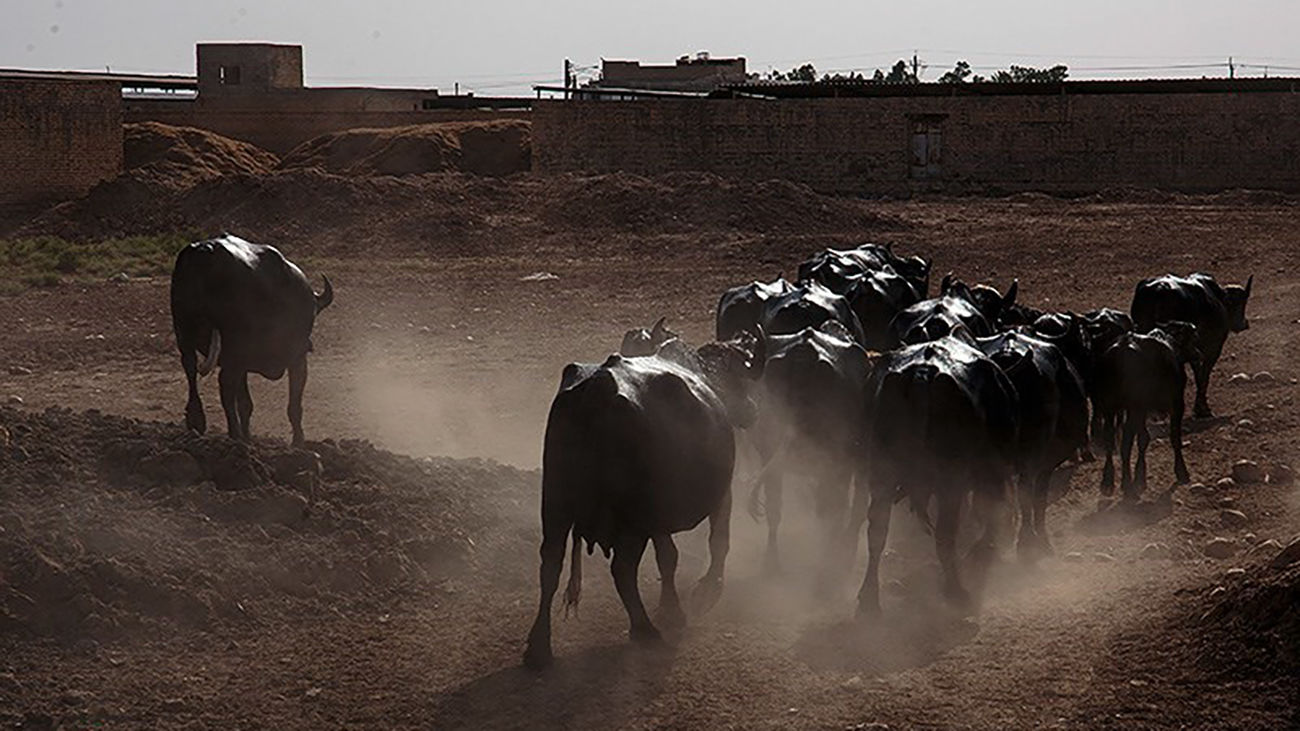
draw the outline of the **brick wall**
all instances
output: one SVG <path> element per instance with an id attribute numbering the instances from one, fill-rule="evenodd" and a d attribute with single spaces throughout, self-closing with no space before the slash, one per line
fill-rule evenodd
<path id="1" fill-rule="evenodd" d="M 123 141 L 120 85 L 115 82 L 2 80 L 0 84 L 0 208 L 17 208 L 85 194 L 92 186 L 121 172 L 123 163 Z"/>
<path id="2" fill-rule="evenodd" d="M 843 99 L 749 100 L 542 101 L 533 106 L 534 169 L 540 172 L 621 170 L 647 174 L 678 170 L 705 170 L 732 177 L 792 179 L 828 192 L 897 195 L 927 189 L 963 192 L 1045 191 L 1059 193 L 1085 193 L 1112 186 L 1132 186 L 1204 192 L 1235 187 L 1300 190 L 1300 94 L 1281 92 L 1244 93 L 1104 94 L 1045 96 L 898 97 Z M 913 170 L 913 136 L 917 126 L 939 130 L 939 163 L 933 179 L 917 179 Z"/>
<path id="3" fill-rule="evenodd" d="M 281 92 L 260 97 L 245 104 L 224 100 L 220 103 L 205 102 L 202 98 L 195 101 L 130 101 L 125 106 L 125 122 L 155 121 L 173 125 L 197 127 L 251 143 L 282 156 L 298 145 L 322 134 L 363 127 L 387 127 L 440 122 L 530 118 L 527 112 L 500 112 L 471 109 L 415 110 L 418 95 L 403 101 L 403 112 L 388 106 L 391 95 L 379 94 L 373 98 L 384 102 L 379 109 L 348 106 L 362 90 L 305 89 L 295 93 Z"/>

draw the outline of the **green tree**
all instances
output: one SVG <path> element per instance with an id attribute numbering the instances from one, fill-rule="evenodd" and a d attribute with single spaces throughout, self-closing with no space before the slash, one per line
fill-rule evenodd
<path id="1" fill-rule="evenodd" d="M 783 81 L 809 83 L 817 81 L 817 75 L 815 67 L 811 63 L 807 63 L 800 66 L 796 67 L 787 72 L 783 73 L 778 71 L 769 72 L 767 79 L 774 81 Z"/>
<path id="2" fill-rule="evenodd" d="M 998 83 L 1031 83 L 1060 82 L 1065 80 L 1068 75 L 1067 66 L 1059 64 L 1050 68 L 1039 68 L 1011 65 L 1008 69 L 995 72 L 989 80 Z"/>
<path id="3" fill-rule="evenodd" d="M 884 83 L 906 83 L 913 84 L 919 81 L 906 61 L 900 59 L 883 78 Z"/>
<path id="4" fill-rule="evenodd" d="M 969 63 L 964 60 L 959 60 L 952 70 L 946 72 L 938 79 L 938 83 L 947 84 L 957 84 L 964 83 L 972 73 Z"/>

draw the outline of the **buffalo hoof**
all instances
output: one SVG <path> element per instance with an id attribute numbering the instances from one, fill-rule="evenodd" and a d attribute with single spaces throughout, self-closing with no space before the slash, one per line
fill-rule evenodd
<path id="1" fill-rule="evenodd" d="M 877 596 L 870 598 L 860 598 L 858 604 L 856 612 L 856 618 L 860 621 L 876 620 L 882 616 L 882 610 Z"/>
<path id="2" fill-rule="evenodd" d="M 539 671 L 545 669 L 553 664 L 554 658 L 550 645 L 536 644 L 530 643 L 525 651 L 523 659 L 523 663 L 526 668 Z"/>
<path id="3" fill-rule="evenodd" d="M 1213 414 L 1212 411 L 1208 405 L 1196 405 L 1193 410 L 1193 418 L 1204 419 L 1212 418 Z"/>
<path id="4" fill-rule="evenodd" d="M 644 625 L 634 625 L 630 628 L 629 635 L 632 642 L 651 644 L 661 643 L 663 639 L 661 634 L 658 629 L 648 623 Z"/>
<path id="5" fill-rule="evenodd" d="M 669 630 L 679 630 L 685 627 L 687 623 L 687 618 L 680 605 L 675 603 L 671 605 L 662 605 L 656 610 L 655 619 L 656 624 Z"/>
<path id="6" fill-rule="evenodd" d="M 698 614 L 702 614 L 712 609 L 720 599 L 724 582 L 719 578 L 706 577 L 700 580 L 692 592 L 690 600 L 693 611 Z"/>
<path id="7" fill-rule="evenodd" d="M 972 612 L 974 608 L 974 601 L 970 593 L 964 587 L 954 584 L 945 586 L 943 594 L 945 599 L 949 605 L 965 614 Z"/>
<path id="8" fill-rule="evenodd" d="M 1190 483 L 1190 476 L 1188 471 L 1185 466 L 1180 468 L 1176 468 L 1175 472 L 1176 484 L 1183 485 Z"/>

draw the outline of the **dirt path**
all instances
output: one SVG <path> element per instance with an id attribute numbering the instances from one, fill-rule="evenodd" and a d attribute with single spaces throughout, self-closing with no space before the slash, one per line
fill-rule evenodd
<path id="1" fill-rule="evenodd" d="M 1198 669 L 1188 655 L 1210 592 L 1234 565 L 1257 572 L 1261 556 L 1219 561 L 1203 557 L 1200 547 L 1213 535 L 1288 540 L 1300 524 L 1300 500 L 1292 487 L 1244 486 L 1224 492 L 1177 491 L 1170 515 L 1148 525 L 1098 530 L 1095 463 L 1070 476 L 1071 491 L 1048 515 L 1059 556 L 1028 572 L 1009 562 L 998 569 L 979 621 L 958 621 L 935 609 L 933 552 L 902 511 L 896 515 L 884 618 L 874 625 L 851 623 L 859 565 L 839 598 L 816 599 L 806 578 L 815 568 L 815 531 L 796 502 L 788 512 L 786 574 L 774 580 L 758 576 L 761 531 L 739 514 L 723 603 L 656 650 L 632 646 L 603 561 L 589 558 L 581 615 L 556 622 L 556 668 L 542 677 L 519 669 L 519 655 L 536 600 L 535 493 L 485 507 L 476 568 L 354 602 L 322 598 L 303 611 L 290 592 L 246 616 L 105 638 L 0 635 L 0 719 L 52 726 L 532 728 L 843 728 L 875 723 L 897 728 L 1287 727 L 1300 707 L 1289 680 L 1246 674 L 1228 681 Z M 545 411 L 563 363 L 604 358 L 624 328 L 666 313 L 695 341 L 709 334 L 715 294 L 730 284 L 785 271 L 807 251 L 835 238 L 718 237 L 688 248 L 681 236 L 612 237 L 597 244 L 567 234 L 512 255 L 430 262 L 321 262 L 333 275 L 340 297 L 320 322 L 307 400 L 308 437 L 365 437 L 399 453 L 494 457 L 530 470 L 537 465 Z M 1019 276 L 1025 300 L 1054 307 L 1124 306 L 1137 278 L 1159 272 L 1207 268 L 1229 278 L 1257 273 L 1251 331 L 1231 339 L 1210 391 L 1220 419 L 1195 425 L 1187 453 L 1193 479 L 1213 483 L 1239 458 L 1292 462 L 1300 442 L 1295 386 L 1300 285 L 1293 282 L 1300 237 L 1291 208 L 971 202 L 881 205 L 912 224 L 885 237 L 937 258 L 936 269 L 997 282 Z M 0 332 L 0 396 L 22 395 L 26 407 L 72 406 L 155 420 L 174 420 L 184 398 L 171 350 L 163 281 L 41 291 L 0 299 L 0 319 L 15 325 Z M 303 537 L 335 530 L 316 517 L 262 539 L 242 525 L 212 527 L 180 508 L 114 492 L 85 507 L 145 526 L 175 520 L 190 530 L 241 546 L 316 546 Z M 16 517 L 0 524 L 9 536 L 34 534 L 66 497 L 27 491 Z M 255 432 L 285 435 L 283 384 L 255 384 Z M 384 492 L 326 492 L 324 514 L 344 521 Z M 683 539 L 682 576 L 693 580 L 703 569 L 700 536 Z M 77 534 L 75 556 L 114 558 L 121 550 Z M 1217 521 L 1223 497 L 1250 516 L 1248 526 L 1225 530 Z M 1171 483 L 1166 445 L 1152 449 L 1152 485 Z M 1274 380 L 1229 385 L 1229 374 L 1268 370 Z M 640 573 L 649 604 L 658 588 L 648 557 Z M 1140 558 L 1152 542 L 1170 545 L 1170 558 Z M 367 523 L 377 536 L 399 513 L 389 511 Z M 553 270 L 558 281 L 525 283 L 520 276 Z M 205 391 L 211 424 L 218 410 L 211 382 Z M 323 542 L 315 561 L 348 550 Z M 537 480 L 536 472 L 512 476 L 521 486 Z M 402 511 L 436 510 L 416 501 Z"/>

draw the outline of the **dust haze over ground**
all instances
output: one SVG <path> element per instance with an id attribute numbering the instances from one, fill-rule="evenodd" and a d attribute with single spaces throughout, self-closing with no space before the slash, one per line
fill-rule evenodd
<path id="1" fill-rule="evenodd" d="M 1297 721 L 1297 573 L 1268 563 L 1297 532 L 1300 492 L 1283 481 L 1214 486 L 1243 457 L 1275 471 L 1300 453 L 1296 378 L 1300 241 L 1294 200 L 1260 193 L 1194 197 L 1125 191 L 1070 202 L 1047 198 L 869 201 L 827 198 L 786 182 L 732 182 L 705 175 L 479 179 L 466 176 L 344 177 L 318 171 L 244 171 L 176 185 L 162 214 L 99 207 L 95 194 L 17 228 L 93 238 L 124 230 L 210 225 L 281 247 L 318 286 L 323 272 L 333 279 L 337 299 L 318 319 L 305 402 L 305 430 L 318 464 L 287 448 L 286 384 L 253 379 L 255 444 L 245 450 L 224 440 L 214 378 L 202 384 L 212 434 L 195 438 L 179 426 L 186 392 L 170 334 L 166 277 L 31 289 L 0 300 L 0 395 L 24 400 L 0 410 L 0 722 L 30 726 L 570 728 L 844 728 L 873 723 L 899 728 L 1112 727 L 1283 728 Z M 540 436 L 563 365 L 602 361 L 626 330 L 663 316 L 693 344 L 707 341 L 718 295 L 729 286 L 786 273 L 817 247 L 879 240 L 935 259 L 935 271 L 1003 286 L 1016 276 L 1025 303 L 1050 308 L 1126 307 L 1138 278 L 1204 268 L 1231 282 L 1256 274 L 1249 332 L 1231 336 L 1209 392 L 1217 417 L 1189 424 L 1187 461 L 1197 488 L 1178 488 L 1163 506 L 1154 499 L 1173 479 L 1167 443 L 1153 443 L 1148 511 L 1134 515 L 1098 511 L 1099 462 L 1062 470 L 1047 523 L 1058 556 L 1026 570 L 1008 552 L 992 573 L 980 617 L 962 621 L 941 608 L 933 544 L 906 509 L 896 509 L 882 575 L 884 618 L 852 622 L 864 554 L 833 597 L 813 591 L 823 545 L 806 486 L 790 479 L 781 533 L 784 573 L 761 575 L 765 531 L 742 507 L 757 465 L 742 434 L 727 582 L 720 604 L 655 650 L 633 645 L 602 557 L 589 557 L 579 615 L 555 619 L 556 667 L 540 677 L 518 666 L 536 605 Z M 681 537 L 680 586 L 690 588 L 707 564 L 706 528 Z M 648 555 L 639 576 L 648 605 L 657 602 L 657 573 Z M 1235 541 L 1231 559 L 1209 559 L 1203 548 L 1216 535 Z M 1223 523 L 1228 505 L 1246 514 L 1245 524 Z"/>

